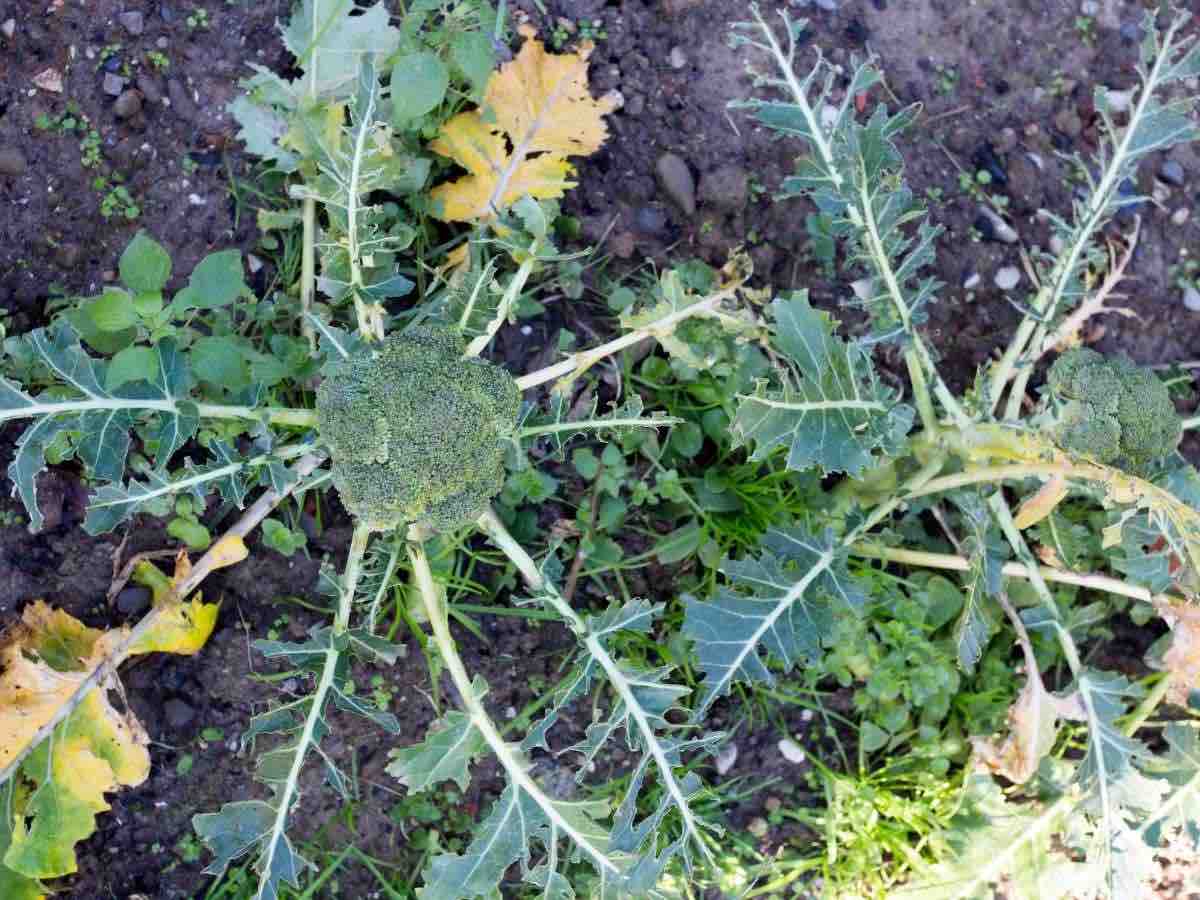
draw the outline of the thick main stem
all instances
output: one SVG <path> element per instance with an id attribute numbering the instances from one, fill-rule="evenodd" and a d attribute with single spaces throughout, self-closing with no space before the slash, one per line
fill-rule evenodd
<path id="1" fill-rule="evenodd" d="M 410 541 L 408 545 L 408 556 L 439 654 L 472 722 L 517 787 L 524 791 L 536 802 L 560 833 L 564 834 L 591 858 L 598 869 L 611 875 L 619 875 L 620 871 L 604 851 L 597 847 L 558 811 L 554 803 L 531 777 L 514 747 L 506 742 L 479 699 L 449 629 L 446 607 L 438 590 L 423 545 Z"/>
<path id="2" fill-rule="evenodd" d="M 288 774 L 276 796 L 276 816 L 269 836 L 265 842 L 260 871 L 264 873 L 256 896 L 263 897 L 262 888 L 273 871 L 274 855 L 285 831 L 291 804 L 298 790 L 299 779 L 306 759 L 308 747 L 312 744 L 317 726 L 324 716 L 326 698 L 333 685 L 341 652 L 339 639 L 347 632 L 355 593 L 362 569 L 362 564 L 372 531 L 369 525 L 359 522 L 354 529 L 328 648 L 325 652 L 325 658 Z"/>

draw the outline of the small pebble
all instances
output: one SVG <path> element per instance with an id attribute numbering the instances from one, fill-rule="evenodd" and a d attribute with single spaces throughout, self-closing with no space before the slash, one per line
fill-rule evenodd
<path id="1" fill-rule="evenodd" d="M 820 115 L 822 128 L 826 131 L 831 131 L 837 123 L 839 112 L 837 107 L 831 104 L 824 104 L 821 109 Z"/>
<path id="2" fill-rule="evenodd" d="M 1176 226 L 1182 226 L 1186 224 L 1190 217 L 1190 209 L 1187 207 L 1181 207 L 1174 212 L 1171 217 L 1172 224 Z"/>
<path id="3" fill-rule="evenodd" d="M 655 166 L 655 173 L 660 186 L 669 199 L 687 215 L 692 216 L 696 213 L 695 181 L 690 169 L 685 161 L 674 153 L 664 153 L 658 159 Z"/>
<path id="4" fill-rule="evenodd" d="M 1057 256 L 1062 254 L 1065 249 L 1065 241 L 1059 234 L 1053 234 L 1049 240 L 1049 246 L 1051 253 Z"/>
<path id="5" fill-rule="evenodd" d="M 1021 279 L 1021 274 L 1018 268 L 1011 266 L 1007 266 L 997 271 L 994 278 L 995 285 L 1002 290 L 1007 291 L 1011 290 L 1017 286 Z"/>
<path id="6" fill-rule="evenodd" d="M 1185 308 L 1192 312 L 1200 312 L 1200 291 L 1193 285 L 1189 285 L 1185 290 L 1183 296 L 1183 304 Z"/>
<path id="7" fill-rule="evenodd" d="M 1100 6 L 1098 0 L 1085 0 L 1081 3 L 1080 10 L 1081 14 L 1085 16 L 1094 16 L 1099 12 Z"/>
<path id="8" fill-rule="evenodd" d="M 661 208 L 651 205 L 647 205 L 638 208 L 634 216 L 634 227 L 640 232 L 649 236 L 659 236 L 665 233 L 667 226 L 667 215 Z"/>
<path id="9" fill-rule="evenodd" d="M 671 68 L 678 70 L 682 69 L 686 66 L 688 61 L 685 53 L 682 48 L 676 46 L 671 49 L 668 58 L 668 62 Z"/>
<path id="10" fill-rule="evenodd" d="M 789 737 L 785 737 L 779 741 L 777 745 L 780 752 L 788 762 L 795 764 L 803 763 L 807 757 L 805 752 L 794 740 Z"/>
<path id="11" fill-rule="evenodd" d="M 1185 184 L 1186 178 L 1186 174 L 1182 165 L 1178 161 L 1171 159 L 1167 159 L 1161 166 L 1158 173 L 1158 177 L 1163 181 L 1175 187 L 1181 187 Z"/>
<path id="12" fill-rule="evenodd" d="M 0 33 L 3 33 L 4 37 L 9 40 L 12 40 L 15 35 L 16 25 L 15 19 L 9 18 L 0 25 Z"/>
<path id="13" fill-rule="evenodd" d="M 736 744 L 730 743 L 721 748 L 715 759 L 715 767 L 718 774 L 723 776 L 729 772 L 735 764 L 739 753 L 738 748 Z"/>
<path id="14" fill-rule="evenodd" d="M 756 817 L 747 824 L 747 831 L 753 836 L 757 838 L 762 838 L 769 832 L 769 826 L 765 819 L 760 817 Z"/>
<path id="15" fill-rule="evenodd" d="M 1105 88 L 1105 97 L 1110 113 L 1123 113 L 1130 109 L 1134 92 L 1132 88 L 1122 91 L 1112 90 Z"/>
<path id="16" fill-rule="evenodd" d="M 0 148 L 0 174 L 16 177 L 24 174 L 27 169 L 27 161 L 24 155 L 18 150 L 14 148 Z"/>
<path id="17" fill-rule="evenodd" d="M 142 108 L 142 95 L 136 90 L 131 89 L 122 92 L 114 104 L 114 114 L 121 119 L 131 118 L 139 113 Z"/>
<path id="18" fill-rule="evenodd" d="M 143 14 L 139 11 L 129 11 L 121 13 L 117 19 L 130 35 L 137 36 L 141 35 L 144 30 L 144 19 Z"/>
<path id="19" fill-rule="evenodd" d="M 839 0 L 816 0 L 816 5 L 821 9 L 828 12 L 837 12 L 839 8 Z"/>
<path id="20" fill-rule="evenodd" d="M 206 201 L 202 197 L 194 193 L 190 193 L 187 198 L 190 205 L 195 206 L 204 206 Z"/>
<path id="21" fill-rule="evenodd" d="M 977 288 L 982 281 L 982 276 L 977 272 L 973 272 L 965 279 L 964 279 L 962 287 L 966 290 L 973 290 Z"/>
<path id="22" fill-rule="evenodd" d="M 106 73 L 103 78 L 102 87 L 105 94 L 113 97 L 117 97 L 121 94 L 125 87 L 126 81 L 123 77 L 113 73 Z"/>

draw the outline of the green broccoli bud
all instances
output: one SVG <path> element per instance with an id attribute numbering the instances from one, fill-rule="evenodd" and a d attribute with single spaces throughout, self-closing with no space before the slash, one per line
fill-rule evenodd
<path id="1" fill-rule="evenodd" d="M 1061 355 L 1048 372 L 1047 384 L 1050 394 L 1060 405 L 1055 437 L 1060 446 L 1069 451 L 1087 455 L 1105 464 L 1118 464 L 1138 472 L 1175 450 L 1181 435 L 1181 422 L 1165 385 L 1151 372 L 1140 368 L 1126 357 L 1107 358 L 1092 349 L 1078 348 Z"/>
<path id="2" fill-rule="evenodd" d="M 520 392 L 513 378 L 501 368 L 479 359 L 463 358 L 464 345 L 458 334 L 445 328 L 416 328 L 329 365 L 316 397 L 320 436 L 331 449 L 333 481 L 344 504 L 353 515 L 381 531 L 414 522 L 440 531 L 461 527 L 477 518 L 502 488 L 505 480 L 504 443 L 513 433 L 520 406 Z"/>

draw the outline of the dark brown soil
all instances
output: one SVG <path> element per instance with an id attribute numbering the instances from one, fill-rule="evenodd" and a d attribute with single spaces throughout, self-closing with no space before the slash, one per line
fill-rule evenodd
<path id="1" fill-rule="evenodd" d="M 0 24 L 12 17 L 16 34 L 0 39 L 0 302 L 11 333 L 41 321 L 44 301 L 55 291 L 93 291 L 110 276 L 120 251 L 138 228 L 146 228 L 172 250 L 177 278 L 212 248 L 255 245 L 253 215 L 230 197 L 230 178 L 249 173 L 224 109 L 248 60 L 281 68 L 286 62 L 274 25 L 289 4 L 215 0 L 0 0 Z M 954 0 L 844 0 L 835 14 L 809 4 L 811 42 L 840 64 L 870 48 L 879 54 L 893 93 L 876 92 L 869 100 L 925 104 L 923 119 L 902 142 L 915 192 L 942 192 L 933 219 L 944 226 L 937 273 L 947 284 L 928 328 L 955 384 L 964 385 L 1007 335 L 1018 314 L 992 282 L 997 268 L 1020 264 L 1020 246 L 971 239 L 979 203 L 958 187 L 958 170 L 993 169 L 993 191 L 1011 198 L 1012 222 L 1025 246 L 1047 243 L 1049 229 L 1034 214 L 1041 207 L 1066 215 L 1072 190 L 1058 152 L 1095 149 L 1092 85 L 1130 86 L 1137 49 L 1130 33 L 1145 3 L 1102 2 L 1088 41 L 1076 27 L 1078 0 L 1032 0 L 967 4 Z M 700 255 L 719 264 L 734 245 L 748 243 L 761 278 L 779 288 L 807 287 L 818 303 L 834 309 L 850 294 L 845 282 L 822 274 L 806 250 L 805 202 L 771 200 L 798 149 L 776 141 L 725 105 L 750 91 L 743 52 L 727 47 L 728 23 L 747 17 L 743 0 L 546 0 L 547 18 L 528 0 L 508 4 L 541 26 L 598 17 L 608 33 L 593 55 L 593 85 L 624 97 L 608 147 L 580 166 L 580 188 L 567 204 L 583 221 L 584 237 L 632 264 Z M 154 774 L 145 785 L 116 796 L 96 835 L 80 847 L 81 872 L 62 895 L 82 898 L 203 896 L 203 861 L 182 861 L 175 847 L 190 834 L 190 815 L 253 793 L 249 760 L 233 752 L 239 731 L 279 688 L 252 679 L 265 666 L 248 646 L 286 613 L 282 630 L 300 636 L 315 618 L 278 598 L 295 595 L 315 603 L 316 557 L 343 555 L 348 532 L 336 524 L 310 546 L 315 560 L 287 560 L 268 550 L 210 580 L 205 593 L 225 603 L 217 633 L 198 658 L 152 657 L 129 668 L 130 701 L 153 737 Z M 97 625 L 123 621 L 104 601 L 120 536 L 90 540 L 79 529 L 84 490 L 70 471 L 46 476 L 47 530 L 33 537 L 17 526 L 0 529 L 0 623 L 41 596 Z M 1186 178 L 1144 209 L 1142 237 L 1123 301 L 1138 317 L 1108 317 L 1099 345 L 1151 364 L 1200 356 L 1200 315 L 1184 309 L 1168 271 L 1186 247 L 1197 247 L 1197 218 L 1173 226 L 1171 214 L 1193 205 L 1200 185 L 1200 157 L 1188 147 L 1173 154 Z M 352 835 L 313 765 L 296 819 L 300 838 L 321 832 L 387 860 L 398 858 L 407 839 L 388 815 L 400 793 L 382 769 L 394 740 L 356 721 L 337 721 L 327 748 L 348 768 L 354 757 L 362 797 Z M 469 666 L 489 679 L 496 710 L 531 701 L 530 675 L 552 679 L 570 644 L 560 630 L 483 617 L 487 643 L 462 634 Z M 406 743 L 419 739 L 434 716 L 421 651 L 409 640 L 410 661 L 385 672 Z M 773 747 L 779 733 L 770 726 L 739 739 L 741 757 L 727 778 L 779 776 L 793 783 L 804 769 L 784 762 Z M 672 205 L 655 181 L 655 162 L 664 151 L 680 155 L 699 182 L 699 208 L 691 215 Z M 79 136 L 36 127 L 41 116 L 59 120 L 71 102 L 101 135 L 100 169 L 82 167 Z M 114 44 L 142 110 L 121 120 L 103 86 L 102 49 Z M 92 183 L 98 172 L 120 175 L 141 212 L 135 221 L 104 217 Z M 123 553 L 171 546 L 160 528 L 133 528 Z M 374 883 L 363 869 L 346 867 L 340 896 L 364 896 Z M 466 802 L 486 810 L 490 780 L 476 778 Z M 1161 159 L 1146 163 L 1138 184 L 1150 195 Z M 61 93 L 35 86 L 48 68 L 62 75 Z M 117 16 L 142 12 L 143 33 L 132 36 Z M 206 9 L 210 28 L 188 28 L 187 13 Z M 166 71 L 156 73 L 146 54 L 156 49 L 169 59 Z M 205 728 L 221 728 L 223 740 L 200 742 Z M 740 822 L 761 804 L 755 797 L 736 813 Z M 14 429 L 9 428 L 0 465 L 7 465 Z M 175 770 L 185 753 L 195 760 L 189 773 Z M 976 272 L 982 281 L 973 292 L 961 287 Z M 812 726 L 788 720 L 793 735 Z M 785 3 L 762 2 L 769 14 Z"/>

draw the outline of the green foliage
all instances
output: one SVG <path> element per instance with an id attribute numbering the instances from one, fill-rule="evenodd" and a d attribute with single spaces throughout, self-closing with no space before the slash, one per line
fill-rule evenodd
<path id="1" fill-rule="evenodd" d="M 1055 431 L 1056 439 L 1067 450 L 1096 458 L 1099 462 L 1123 465 L 1134 471 L 1142 471 L 1175 451 L 1181 436 L 1180 420 L 1165 384 L 1152 373 L 1121 357 L 1108 359 L 1088 348 L 1076 348 L 1057 358 L 1047 376 L 1047 387 L 1052 397 L 1062 405 Z"/>
<path id="2" fill-rule="evenodd" d="M 369 346 L 328 365 L 317 398 L 320 436 L 334 451 L 334 480 L 344 504 L 351 513 L 382 530 L 417 522 L 439 530 L 449 530 L 473 522 L 504 485 L 504 444 L 514 433 L 520 398 L 512 377 L 484 360 L 462 359 L 464 344 L 453 331 L 418 328 L 389 339 L 379 350 Z"/>

